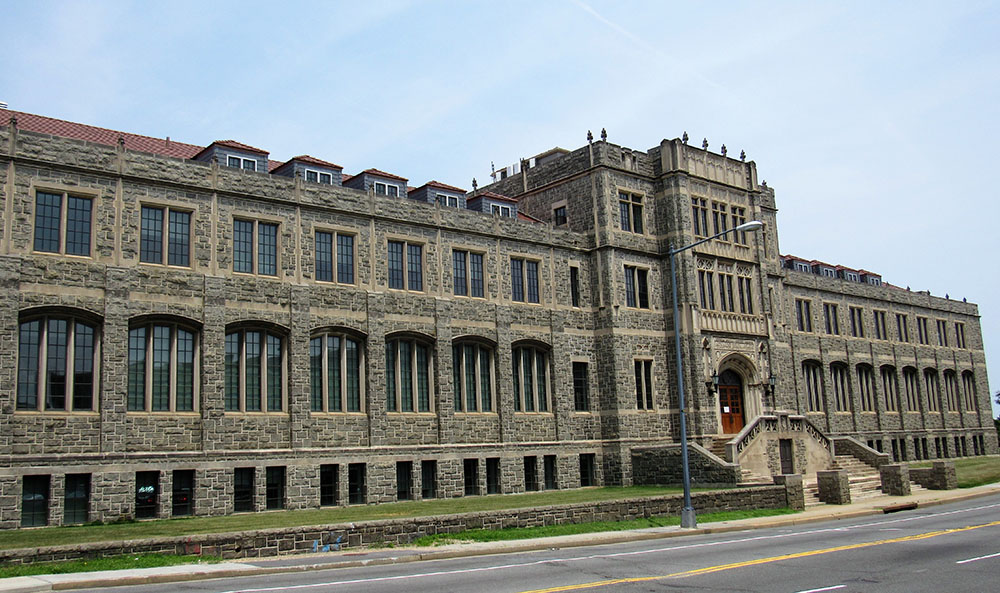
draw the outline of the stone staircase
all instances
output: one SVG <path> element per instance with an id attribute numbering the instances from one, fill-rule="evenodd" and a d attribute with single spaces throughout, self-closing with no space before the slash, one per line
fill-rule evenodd
<path id="1" fill-rule="evenodd" d="M 745 468 L 741 468 L 741 472 L 740 485 L 767 484 L 773 484 L 773 479 L 769 476 L 764 476 L 753 472 Z M 725 435 L 723 436 L 714 438 L 705 448 L 713 454 L 723 460 L 726 460 L 725 451 L 725 446 L 728 441 L 732 439 L 734 435 Z"/>
<path id="2" fill-rule="evenodd" d="M 851 455 L 836 455 L 833 468 L 847 470 L 852 502 L 882 496 L 880 474 L 878 469 L 862 461 Z M 819 500 L 818 481 L 815 473 L 804 476 L 803 484 L 805 499 L 805 504 L 807 508 L 824 504 Z M 911 492 L 916 492 L 924 490 L 920 485 L 911 483 Z"/>

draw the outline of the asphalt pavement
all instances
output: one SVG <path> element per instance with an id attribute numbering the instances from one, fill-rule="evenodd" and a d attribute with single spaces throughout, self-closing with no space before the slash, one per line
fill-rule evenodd
<path id="1" fill-rule="evenodd" d="M 1000 484 L 992 484 L 974 488 L 945 491 L 924 491 L 903 497 L 878 496 L 848 505 L 819 505 L 797 514 L 709 523 L 694 529 L 684 529 L 677 526 L 510 541 L 452 544 L 427 548 L 412 547 L 368 550 L 360 549 L 318 554 L 298 555 L 224 562 L 215 564 L 193 564 L 156 568 L 49 575 L 0 579 L 0 593 L 79 589 L 177 582 L 226 577 L 270 575 L 303 571 L 388 565 L 422 561 L 628 542 L 768 528 L 847 519 L 879 514 L 898 512 L 986 496 L 1000 494 Z"/>

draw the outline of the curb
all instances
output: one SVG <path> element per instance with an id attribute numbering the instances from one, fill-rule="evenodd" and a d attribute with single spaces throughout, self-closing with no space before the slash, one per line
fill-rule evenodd
<path id="1" fill-rule="evenodd" d="M 808 524 L 884 514 L 897 505 L 888 504 L 853 510 L 836 511 L 805 517 L 792 515 L 773 518 L 742 520 L 755 522 L 744 524 L 720 524 L 714 527 L 701 527 L 688 530 L 672 527 L 670 531 L 635 531 L 605 532 L 597 538 L 581 538 L 565 541 L 546 541 L 552 538 L 525 540 L 501 546 L 467 547 L 450 550 L 421 552 L 376 558 L 344 560 L 287 566 L 254 566 L 248 563 L 247 568 L 144 575 L 127 575 L 55 582 L 46 581 L 45 575 L 34 577 L 14 577 L 10 579 L 0 579 L 0 593 L 20 593 L 159 584 L 223 578 L 241 577 L 400 564 L 424 561 L 528 552 L 549 549 L 570 548 L 723 533 Z M 1000 490 L 994 489 L 964 493 L 953 496 L 905 503 L 914 508 L 932 507 L 948 503 L 959 502 L 997 494 Z"/>

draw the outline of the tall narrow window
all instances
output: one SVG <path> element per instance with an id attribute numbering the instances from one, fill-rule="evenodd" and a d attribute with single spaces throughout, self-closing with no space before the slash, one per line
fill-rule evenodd
<path id="1" fill-rule="evenodd" d="M 873 311 L 873 322 L 875 334 L 875 338 L 881 340 L 888 340 L 888 337 L 886 321 L 886 311 Z"/>
<path id="2" fill-rule="evenodd" d="M 286 470 L 284 466 L 265 467 L 265 508 L 268 510 L 276 510 L 285 508 Z"/>
<path id="3" fill-rule="evenodd" d="M 234 219 L 233 246 L 233 268 L 235 272 L 274 276 L 277 275 L 277 256 L 278 224 L 250 220 Z"/>
<path id="4" fill-rule="evenodd" d="M 337 282 L 343 284 L 354 284 L 354 235 L 330 231 L 315 231 L 315 252 L 316 280 L 328 282 Z"/>
<path id="5" fill-rule="evenodd" d="M 817 363 L 810 361 L 806 361 L 802 363 L 803 378 L 806 388 L 808 412 L 820 412 L 824 411 L 824 405 L 822 392 L 821 369 Z"/>
<path id="6" fill-rule="evenodd" d="M 838 305 L 831 303 L 824 303 L 824 312 L 826 331 L 827 335 L 839 335 Z"/>
<path id="7" fill-rule="evenodd" d="M 251 512 L 255 510 L 254 498 L 255 494 L 255 468 L 252 467 L 234 468 L 233 498 L 234 506 L 234 512 Z"/>
<path id="8" fill-rule="evenodd" d="M 731 217 L 732 227 L 735 228 L 745 223 L 746 223 L 746 212 L 745 208 L 736 206 L 731 206 Z M 747 245 L 747 233 L 743 231 L 733 233 L 733 240 L 736 244 L 743 245 Z"/>
<path id="9" fill-rule="evenodd" d="M 190 225 L 191 213 L 162 207 L 141 206 L 140 262 L 160 264 L 164 263 L 163 253 L 167 255 L 165 264 L 176 266 L 190 266 Z"/>
<path id="10" fill-rule="evenodd" d="M 936 326 L 938 338 L 938 345 L 947 347 L 949 345 L 947 329 L 947 321 L 938 319 L 940 320 L 936 320 Z"/>
<path id="11" fill-rule="evenodd" d="M 517 346 L 512 349 L 515 412 L 547 412 L 549 408 L 548 400 L 549 384 L 549 361 L 547 352 L 536 347 L 530 346 Z"/>
<path id="12" fill-rule="evenodd" d="M 92 219 L 92 199 L 69 195 L 36 191 L 34 237 L 34 250 L 39 252 L 60 253 L 71 255 L 89 256 L 91 249 Z"/>
<path id="13" fill-rule="evenodd" d="M 648 270 L 626 265 L 624 267 L 626 295 L 626 306 L 636 308 L 649 308 L 648 281 Z"/>
<path id="14" fill-rule="evenodd" d="M 924 370 L 924 376 L 925 390 L 927 398 L 927 411 L 932 412 L 940 412 L 940 389 L 937 371 L 929 368 Z"/>
<path id="15" fill-rule="evenodd" d="M 636 395 L 637 409 L 642 410 L 654 410 L 654 401 L 652 377 L 652 360 L 634 360 L 634 372 L 636 388 Z"/>
<path id="16" fill-rule="evenodd" d="M 589 401 L 589 386 L 588 363 L 575 361 L 572 363 L 574 398 L 574 410 L 578 412 L 585 412 L 590 410 Z"/>
<path id="17" fill-rule="evenodd" d="M 811 303 L 810 301 L 801 299 L 796 299 L 796 317 L 798 330 L 804 332 L 812 332 Z"/>
<path id="18" fill-rule="evenodd" d="M 643 234 L 643 208 L 641 195 L 624 192 L 619 192 L 620 220 L 622 230 L 639 234 Z"/>
<path id="19" fill-rule="evenodd" d="M 48 524 L 50 490 L 50 483 L 51 479 L 49 475 L 25 475 L 22 479 L 21 512 L 21 527 L 33 527 L 44 526 Z"/>
<path id="20" fill-rule="evenodd" d="M 898 411 L 898 407 L 897 403 L 898 399 L 897 378 L 896 371 L 892 366 L 883 366 L 880 370 L 885 408 L 889 412 L 894 412 Z"/>
<path id="21" fill-rule="evenodd" d="M 513 257 L 511 258 L 512 300 L 521 302 L 536 303 L 540 303 L 539 282 L 539 261 Z"/>
<path id="22" fill-rule="evenodd" d="M 312 337 L 310 341 L 310 376 L 311 410 L 315 412 L 361 412 L 362 392 L 364 383 L 363 372 L 364 347 L 361 341 L 350 335 L 339 333 L 321 333 Z"/>
<path id="23" fill-rule="evenodd" d="M 196 399 L 196 368 L 197 334 L 192 328 L 174 323 L 161 322 L 132 326 L 129 331 L 128 390 L 128 411 L 193 411 Z"/>
<path id="24" fill-rule="evenodd" d="M 909 342 L 909 335 L 907 319 L 907 315 L 896 313 L 897 334 L 898 340 L 902 342 Z"/>
<path id="25" fill-rule="evenodd" d="M 453 371 L 454 403 L 456 412 L 493 412 L 493 370 L 494 350 L 488 346 L 473 342 L 458 342 L 453 345 Z"/>
<path id="26" fill-rule="evenodd" d="M 944 378 L 946 401 L 947 408 L 949 412 L 955 412 L 959 411 L 959 398 L 957 377 L 954 371 L 949 370 L 944 372 Z"/>
<path id="27" fill-rule="evenodd" d="M 919 384 L 916 370 L 912 368 L 905 368 L 903 371 L 903 381 L 905 389 L 906 403 L 906 411 L 913 412 L 919 411 Z"/>
<path id="28" fill-rule="evenodd" d="M 963 394 L 965 402 L 965 409 L 969 412 L 974 412 L 976 409 L 976 396 L 975 379 L 973 373 L 970 371 L 966 371 L 962 373 L 962 380 Z"/>
<path id="29" fill-rule="evenodd" d="M 699 287 L 700 305 L 702 309 L 707 310 L 715 309 L 715 300 L 713 282 L 714 273 L 706 271 L 699 270 Z"/>
<path id="30" fill-rule="evenodd" d="M 397 338 L 386 341 L 386 364 L 387 410 L 393 412 L 431 412 L 431 378 L 433 374 L 431 368 L 431 347 L 422 341 L 406 338 Z"/>
<path id="31" fill-rule="evenodd" d="M 833 386 L 835 399 L 836 412 L 848 412 L 852 410 L 850 393 L 848 369 L 845 365 L 834 363 L 831 367 L 831 381 Z"/>
<path id="32" fill-rule="evenodd" d="M 575 266 L 570 266 L 570 279 L 571 305 L 574 307 L 580 307 L 580 297 L 579 274 L 579 268 Z"/>
<path id="33" fill-rule="evenodd" d="M 284 359 L 283 338 L 269 331 L 258 329 L 241 329 L 227 333 L 225 343 L 225 411 L 258 412 L 262 411 L 277 412 L 283 411 Z"/>
<path id="34" fill-rule="evenodd" d="M 91 474 L 66 474 L 64 484 L 64 511 L 63 524 L 80 524 L 88 522 L 89 516 Z"/>
<path id="35" fill-rule="evenodd" d="M 402 241 L 388 241 L 388 288 L 413 291 L 423 291 L 423 280 L 422 245 L 409 243 Z"/>
<path id="36" fill-rule="evenodd" d="M 92 411 L 96 409 L 96 379 L 99 375 L 95 367 L 99 360 L 99 327 L 93 323 L 71 317 L 53 317 L 43 316 L 24 320 L 19 324 L 18 341 L 17 410 L 58 411 Z"/>
<path id="37" fill-rule="evenodd" d="M 695 237 L 705 237 L 709 236 L 708 215 L 707 200 L 704 198 L 692 198 L 692 221 L 693 233 Z"/>
<path id="38" fill-rule="evenodd" d="M 452 251 L 453 257 L 453 293 L 458 296 L 469 296 L 482 298 L 484 294 L 483 254 L 456 249 Z"/>
<path id="39" fill-rule="evenodd" d="M 723 233 L 729 229 L 727 210 L 725 204 L 717 202 L 713 202 L 712 206 L 713 212 L 713 216 L 714 234 L 718 234 Z M 720 241 L 729 241 L 729 235 L 724 235 L 716 239 Z"/>
<path id="40" fill-rule="evenodd" d="M 861 407 L 863 412 L 875 412 L 873 388 L 873 374 L 870 366 L 864 365 L 857 365 L 857 374 Z"/>
<path id="41" fill-rule="evenodd" d="M 964 324 L 960 322 L 955 322 L 954 326 L 955 332 L 955 343 L 956 347 L 964 349 L 966 348 L 966 342 L 965 337 Z"/>
<path id="42" fill-rule="evenodd" d="M 861 308 L 857 307 L 849 307 L 849 313 L 852 337 L 864 337 L 864 331 L 862 315 L 863 312 Z"/>
<path id="43" fill-rule="evenodd" d="M 925 317 L 916 317 L 918 333 L 918 342 L 923 345 L 929 345 L 929 338 L 928 319 Z"/>
<path id="44" fill-rule="evenodd" d="M 733 283 L 733 274 L 721 273 L 718 274 L 719 300 L 720 310 L 728 312 L 735 312 L 735 303 Z"/>
<path id="45" fill-rule="evenodd" d="M 750 277 L 736 277 L 739 295 L 740 314 L 754 314 L 753 299 L 751 287 L 752 286 Z"/>

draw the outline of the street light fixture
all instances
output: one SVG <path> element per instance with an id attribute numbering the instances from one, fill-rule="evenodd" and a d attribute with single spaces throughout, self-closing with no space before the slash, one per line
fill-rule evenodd
<path id="1" fill-rule="evenodd" d="M 753 220 L 709 237 L 676 249 L 671 244 L 669 252 L 672 286 L 674 328 L 680 426 L 684 500 L 681 515 L 681 528 L 693 528 L 697 527 L 695 511 L 691 503 L 688 453 L 683 372 L 681 352 L 680 323 L 677 294 L 677 279 L 675 259 L 677 254 L 722 236 L 735 232 L 759 231 L 764 225 L 761 221 Z"/>

